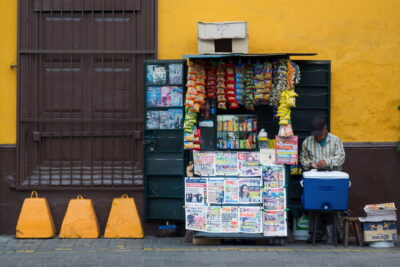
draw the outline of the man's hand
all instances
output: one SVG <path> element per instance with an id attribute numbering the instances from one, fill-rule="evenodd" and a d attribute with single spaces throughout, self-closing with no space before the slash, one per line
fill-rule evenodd
<path id="1" fill-rule="evenodd" d="M 318 169 L 317 163 L 314 163 L 314 162 L 310 164 L 311 168 L 316 169 Z"/>
<path id="2" fill-rule="evenodd" d="M 327 167 L 327 162 L 325 160 L 321 160 L 316 163 L 318 169 L 323 169 Z"/>

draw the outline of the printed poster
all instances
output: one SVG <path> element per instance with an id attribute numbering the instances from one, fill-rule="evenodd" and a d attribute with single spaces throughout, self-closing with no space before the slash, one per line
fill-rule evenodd
<path id="1" fill-rule="evenodd" d="M 207 203 L 211 204 L 220 204 L 224 202 L 224 189 L 225 179 L 221 177 L 209 177 L 207 181 Z"/>
<path id="2" fill-rule="evenodd" d="M 274 165 L 275 163 L 275 149 L 271 148 L 266 148 L 268 149 L 260 149 L 260 163 L 263 165 Z"/>
<path id="3" fill-rule="evenodd" d="M 169 114 L 168 110 L 161 110 L 163 111 L 159 111 L 160 129 L 170 129 L 169 126 L 168 120 L 169 116 Z"/>
<path id="4" fill-rule="evenodd" d="M 224 191 L 225 189 L 224 198 L 224 203 L 238 203 L 239 201 L 239 179 L 237 178 L 225 178 Z"/>
<path id="5" fill-rule="evenodd" d="M 263 197 L 263 205 L 265 210 L 282 210 L 286 209 L 286 189 L 284 188 L 264 188 Z"/>
<path id="6" fill-rule="evenodd" d="M 185 204 L 187 207 L 196 206 L 205 206 L 206 181 L 206 179 L 202 178 L 192 178 L 186 177 L 185 180 Z"/>
<path id="7" fill-rule="evenodd" d="M 161 91 L 159 87 L 149 87 L 147 90 L 147 95 L 146 97 L 147 101 L 146 103 L 148 107 L 155 107 L 160 106 L 161 96 Z"/>
<path id="8" fill-rule="evenodd" d="M 207 207 L 186 207 L 185 211 L 186 225 L 186 229 L 188 230 L 201 231 L 206 231 L 206 223 Z"/>
<path id="9" fill-rule="evenodd" d="M 182 84 L 183 82 L 183 64 L 169 64 L 168 67 L 169 79 L 169 83 L 172 84 Z"/>
<path id="10" fill-rule="evenodd" d="M 160 127 L 160 123 L 159 112 L 157 111 L 147 111 L 146 116 L 146 128 L 149 129 L 159 129 Z"/>
<path id="11" fill-rule="evenodd" d="M 222 232 L 239 232 L 239 209 L 238 207 L 228 206 L 223 206 L 221 209 L 221 219 L 222 223 L 221 224 Z"/>
<path id="12" fill-rule="evenodd" d="M 211 232 L 220 232 L 222 231 L 221 226 L 221 207 L 215 206 L 209 206 L 207 212 L 207 218 L 206 231 Z"/>
<path id="13" fill-rule="evenodd" d="M 183 105 L 183 88 L 181 87 L 177 87 L 171 86 L 171 106 L 175 106 L 179 107 Z"/>
<path id="14" fill-rule="evenodd" d="M 167 125 L 167 129 L 178 129 L 182 128 L 183 115 L 182 110 L 182 109 L 169 109 L 168 112 Z M 161 117 L 160 119 L 160 125 L 161 123 Z"/>
<path id="15" fill-rule="evenodd" d="M 147 65 L 147 72 L 146 79 L 148 84 L 160 85 L 168 83 L 167 82 L 167 72 L 165 66 L 161 65 Z"/>
<path id="16" fill-rule="evenodd" d="M 262 202 L 261 191 L 261 186 L 262 186 L 260 178 L 239 178 L 239 203 L 247 204 L 250 203 L 260 203 Z"/>
<path id="17" fill-rule="evenodd" d="M 287 236 L 287 231 L 286 212 L 284 211 L 265 211 L 264 214 L 264 220 L 263 225 L 264 231 L 263 231 L 264 236 L 269 236 L 273 237 L 280 236 Z"/>
<path id="18" fill-rule="evenodd" d="M 298 136 L 283 137 L 277 136 L 276 137 L 275 151 L 276 155 L 276 163 L 278 164 L 282 164 L 297 165 L 298 163 Z"/>
<path id="19" fill-rule="evenodd" d="M 285 185 L 285 169 L 284 165 L 272 165 L 268 166 L 268 165 L 262 167 L 262 176 L 265 189 L 266 188 L 277 188 L 284 187 Z"/>
<path id="20" fill-rule="evenodd" d="M 240 225 L 240 232 L 249 233 L 262 233 L 262 212 L 260 207 L 240 207 L 239 209 Z"/>
<path id="21" fill-rule="evenodd" d="M 203 152 L 193 151 L 194 165 L 194 174 L 201 176 L 215 176 L 216 174 L 215 156 L 215 152 Z"/>
<path id="22" fill-rule="evenodd" d="M 238 163 L 238 167 L 239 175 L 242 176 L 261 176 L 260 157 L 260 156 L 259 152 L 239 152 L 238 154 L 237 152 Z"/>
<path id="23" fill-rule="evenodd" d="M 217 152 L 215 158 L 216 156 L 216 175 L 219 176 L 236 176 L 238 175 L 237 162 L 237 153 L 231 152 Z"/>

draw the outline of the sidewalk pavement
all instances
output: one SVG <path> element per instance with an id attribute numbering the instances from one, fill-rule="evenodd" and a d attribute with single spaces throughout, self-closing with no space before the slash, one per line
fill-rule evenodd
<path id="1" fill-rule="evenodd" d="M 110 266 L 114 267 L 123 266 L 172 266 L 176 267 L 191 266 L 223 266 L 230 267 L 241 266 L 339 266 L 400 266 L 400 246 L 382 249 L 352 246 L 346 247 L 340 245 L 336 247 L 321 243 L 315 246 L 302 242 L 298 242 L 281 246 L 275 246 L 255 245 L 247 243 L 231 243 L 219 245 L 196 245 L 183 243 L 183 238 L 162 238 L 148 237 L 142 239 L 16 239 L 10 236 L 0 236 L 0 267 L 17 266 L 25 267 L 42 266 Z"/>

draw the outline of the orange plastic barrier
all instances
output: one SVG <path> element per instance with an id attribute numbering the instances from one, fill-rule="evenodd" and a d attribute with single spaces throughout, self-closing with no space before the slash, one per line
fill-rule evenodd
<path id="1" fill-rule="evenodd" d="M 68 205 L 66 213 L 63 220 L 59 236 L 61 238 L 99 238 L 99 228 L 97 218 L 95 213 L 93 204 L 91 199 L 85 199 L 80 195 L 78 195 L 77 199 L 71 199 Z"/>
<path id="2" fill-rule="evenodd" d="M 16 238 L 51 238 L 55 236 L 55 229 L 53 220 L 49 206 L 47 200 L 44 198 L 39 198 L 36 191 L 32 191 L 30 198 L 26 198 L 23 203 L 22 208 L 18 220 L 16 228 Z"/>
<path id="3" fill-rule="evenodd" d="M 105 238 L 143 238 L 144 236 L 141 222 L 136 206 L 135 202 L 133 198 L 129 198 L 125 193 L 121 198 L 114 198 L 113 200 L 111 209 L 104 235 Z"/>

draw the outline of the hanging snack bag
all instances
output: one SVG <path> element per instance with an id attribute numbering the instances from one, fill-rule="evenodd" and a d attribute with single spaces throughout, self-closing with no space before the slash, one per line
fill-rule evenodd
<path id="1" fill-rule="evenodd" d="M 224 64 L 223 62 L 219 62 L 217 66 L 217 71 L 216 76 L 217 74 L 217 103 L 218 101 L 217 108 L 220 109 L 225 110 L 227 109 L 225 93 L 225 71 Z"/>

